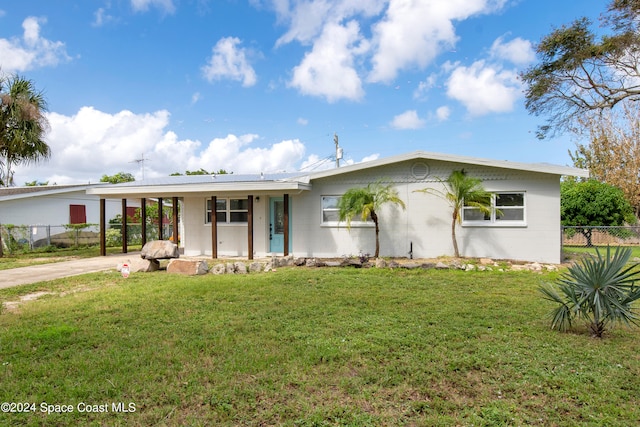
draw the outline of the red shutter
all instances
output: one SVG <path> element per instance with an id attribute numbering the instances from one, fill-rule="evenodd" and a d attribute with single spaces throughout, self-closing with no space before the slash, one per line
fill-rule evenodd
<path id="1" fill-rule="evenodd" d="M 128 218 L 134 219 L 136 216 L 136 211 L 139 209 L 136 207 L 129 207 L 129 205 L 126 209 L 126 214 Z"/>
<path id="2" fill-rule="evenodd" d="M 70 205 L 70 224 L 77 224 L 86 223 L 86 205 Z"/>

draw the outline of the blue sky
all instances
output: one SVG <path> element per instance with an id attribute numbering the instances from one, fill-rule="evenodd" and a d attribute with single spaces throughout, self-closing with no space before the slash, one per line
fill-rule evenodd
<path id="1" fill-rule="evenodd" d="M 535 62 L 534 45 L 552 29 L 585 15 L 596 21 L 607 2 L 592 0 L 571 1 L 531 0 L 121 0 L 72 1 L 31 0 L 0 3 L 0 71 L 25 76 L 44 92 L 49 104 L 51 160 L 36 165 L 16 168 L 15 184 L 36 180 L 59 184 L 96 182 L 102 175 L 129 172 L 142 179 L 142 169 L 135 160 L 143 157 L 146 178 L 199 169 L 232 171 L 236 173 L 291 171 L 333 167 L 334 133 L 338 135 L 346 164 L 420 150 L 514 161 L 572 164 L 567 151 L 575 146 L 569 136 L 538 142 L 534 130 L 544 119 L 527 115 L 518 73 Z"/>

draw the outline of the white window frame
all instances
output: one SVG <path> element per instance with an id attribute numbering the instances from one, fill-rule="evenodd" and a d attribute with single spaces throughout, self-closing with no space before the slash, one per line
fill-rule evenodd
<path id="1" fill-rule="evenodd" d="M 231 221 L 231 213 L 248 213 L 248 209 L 231 209 L 231 201 L 234 200 L 247 201 L 249 198 L 243 198 L 231 197 L 229 198 L 217 198 L 217 203 L 223 201 L 225 202 L 225 209 L 215 211 L 218 213 L 225 213 L 225 220 L 223 221 L 218 220 L 217 225 L 246 225 L 248 221 Z M 211 221 L 212 211 L 210 207 L 211 199 L 209 198 L 205 200 L 204 208 L 205 212 L 205 225 L 211 225 Z"/>
<path id="2" fill-rule="evenodd" d="M 478 220 L 471 220 L 465 219 L 465 211 L 473 211 L 478 209 L 468 206 L 463 206 L 461 210 L 462 222 L 462 226 L 485 227 L 523 227 L 527 226 L 527 195 L 525 191 L 495 191 L 491 193 L 491 210 L 490 214 L 486 215 L 484 219 Z M 522 195 L 522 206 L 498 206 L 496 202 L 500 194 L 517 194 Z M 517 211 L 522 211 L 522 219 L 502 219 L 505 215 L 505 211 Z M 498 215 L 496 211 L 501 211 L 503 215 Z"/>
<path id="3" fill-rule="evenodd" d="M 322 195 L 320 202 L 320 223 L 321 227 L 346 227 L 347 222 L 345 221 L 333 220 L 325 221 L 325 212 L 334 212 L 337 219 L 339 210 L 337 206 L 342 195 Z M 350 225 L 352 228 L 365 227 L 372 227 L 375 225 L 369 217 L 366 221 L 362 221 L 359 216 L 352 218 Z M 325 208 L 325 200 L 329 198 L 337 199 L 335 203 L 335 207 Z"/>

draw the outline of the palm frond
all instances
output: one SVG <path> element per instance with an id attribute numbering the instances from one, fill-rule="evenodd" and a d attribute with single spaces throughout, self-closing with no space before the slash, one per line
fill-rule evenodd
<path id="1" fill-rule="evenodd" d="M 635 284 L 640 275 L 637 263 L 629 263 L 632 252 L 630 248 L 617 247 L 613 253 L 608 246 L 604 254 L 597 248 L 595 256 L 591 256 L 584 259 L 579 263 L 571 266 L 558 279 L 556 284 L 561 294 L 553 288 L 547 287 L 541 289 L 545 298 L 561 306 L 552 312 L 552 327 L 562 327 L 568 324 L 564 317 L 581 318 L 589 324 L 592 331 L 598 336 L 611 324 L 622 323 L 628 325 L 639 323 L 639 317 L 634 311 L 633 303 L 640 298 L 640 289 Z"/>

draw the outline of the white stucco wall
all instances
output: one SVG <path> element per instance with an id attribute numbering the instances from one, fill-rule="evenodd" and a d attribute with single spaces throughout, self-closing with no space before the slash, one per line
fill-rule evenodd
<path id="1" fill-rule="evenodd" d="M 0 201 L 0 223 L 4 224 L 23 225 L 61 225 L 70 223 L 70 205 L 86 205 L 86 211 L 87 223 L 99 224 L 100 214 L 99 197 L 85 194 L 85 189 L 80 191 L 51 195 L 40 195 Z M 106 199 L 106 215 L 107 221 L 122 212 L 121 200 Z"/>
<path id="2" fill-rule="evenodd" d="M 290 195 L 292 254 L 296 256 L 335 257 L 357 255 L 361 252 L 373 254 L 375 249 L 375 236 L 373 227 L 352 227 L 349 232 L 345 224 L 338 226 L 321 225 L 321 196 L 342 195 L 347 189 L 381 180 L 393 183 L 406 206 L 406 210 L 390 205 L 385 206 L 379 214 L 381 256 L 407 257 L 412 245 L 414 258 L 429 258 L 453 254 L 451 235 L 451 209 L 447 202 L 437 195 L 415 192 L 426 187 L 442 191 L 444 185 L 437 179 L 445 179 L 454 170 L 464 169 L 469 175 L 481 178 L 487 191 L 525 192 L 526 208 L 526 223 L 515 226 L 458 226 L 456 230 L 460 252 L 463 256 L 559 263 L 561 258 L 560 211 L 560 195 L 559 176 L 555 175 L 442 162 L 420 160 L 427 165 L 428 175 L 415 177 L 414 161 L 400 162 L 386 166 L 312 180 L 312 190 Z M 183 211 L 185 256 L 211 255 L 211 225 L 205 223 L 205 202 L 211 195 L 202 195 L 185 197 Z M 218 224 L 218 256 L 247 256 L 247 224 Z M 254 257 L 270 256 L 268 235 L 269 219 L 269 194 L 252 194 L 261 199 L 254 202 Z M 237 194 L 229 195 L 217 193 L 216 197 L 242 197 Z"/>
<path id="3" fill-rule="evenodd" d="M 206 201 L 212 197 L 203 194 L 194 196 L 184 197 L 184 204 L 183 217 L 185 256 L 212 255 L 212 246 L 211 239 L 212 235 L 211 224 L 205 223 L 206 215 Z M 230 224 L 219 224 L 217 228 L 217 236 L 218 244 L 217 249 L 219 257 L 230 256 L 247 256 L 248 242 L 248 228 L 246 223 Z M 268 195 L 264 194 L 254 194 L 254 214 L 253 222 L 254 232 L 253 236 L 254 256 L 259 257 L 267 256 L 268 246 Z M 229 194 L 215 194 L 219 198 L 245 198 L 249 195 Z"/>
<path id="4" fill-rule="evenodd" d="M 482 178 L 485 189 L 492 192 L 525 192 L 526 208 L 526 225 L 457 226 L 456 231 L 458 245 L 462 256 L 559 263 L 561 258 L 560 211 L 559 176 L 499 169 L 492 169 L 442 162 L 429 162 L 430 175 L 424 179 L 417 180 L 411 175 L 412 162 L 405 162 L 377 169 L 321 179 L 313 182 L 313 190 L 294 200 L 293 252 L 297 255 L 325 257 L 347 255 L 356 255 L 361 252 L 373 254 L 375 249 L 374 230 L 368 227 L 354 228 L 349 232 L 345 226 L 337 227 L 321 226 L 321 195 L 340 195 L 353 186 L 362 186 L 380 179 L 386 182 L 393 182 L 401 199 L 406 203 L 406 210 L 390 205 L 385 206 L 380 213 L 380 256 L 408 256 L 411 247 L 415 258 L 429 258 L 454 254 L 451 236 L 452 210 L 442 197 L 415 191 L 427 188 L 442 191 L 444 187 L 436 178 L 444 179 L 454 170 L 465 169 L 470 175 Z"/>

